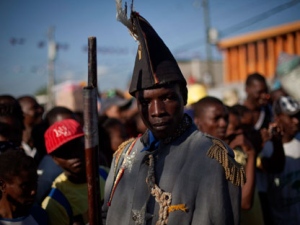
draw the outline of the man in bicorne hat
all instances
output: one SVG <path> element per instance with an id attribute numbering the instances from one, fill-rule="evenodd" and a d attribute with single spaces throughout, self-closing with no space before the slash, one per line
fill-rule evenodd
<path id="1" fill-rule="evenodd" d="M 220 140 L 204 134 L 199 131 L 189 116 L 184 113 L 184 107 L 187 101 L 187 93 L 186 82 L 173 56 L 167 47 L 147 21 L 137 13 L 132 11 L 130 20 L 132 24 L 131 31 L 139 42 L 135 65 L 129 92 L 136 98 L 139 112 L 148 129 L 143 135 L 135 139 L 131 139 L 120 145 L 118 150 L 115 154 L 109 176 L 106 183 L 103 210 L 104 223 L 108 225 L 165 224 L 174 225 L 197 224 L 201 225 L 212 224 L 226 225 L 240 224 L 241 186 L 245 179 L 243 170 L 234 160 L 234 155 L 232 150 Z"/>

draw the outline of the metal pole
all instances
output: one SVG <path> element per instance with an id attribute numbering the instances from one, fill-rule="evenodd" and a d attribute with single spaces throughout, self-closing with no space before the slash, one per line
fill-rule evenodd
<path id="1" fill-rule="evenodd" d="M 214 85 L 214 78 L 212 72 L 212 63 L 211 65 L 212 57 L 212 53 L 210 41 L 209 35 L 210 27 L 210 21 L 208 5 L 208 0 L 203 0 L 202 3 L 204 14 L 205 31 L 206 39 L 206 52 L 207 72 L 210 80 L 210 84 L 207 85 L 212 86 Z"/>
<path id="2" fill-rule="evenodd" d="M 53 90 L 52 90 L 55 84 L 55 64 L 54 64 L 56 57 L 56 44 L 54 40 L 54 27 L 50 27 L 48 33 L 48 82 L 47 91 L 48 99 L 47 106 L 47 110 L 50 110 L 54 105 L 54 101 Z"/>
<path id="3" fill-rule="evenodd" d="M 97 99 L 98 92 L 97 91 L 97 65 L 96 42 L 96 37 L 88 37 L 88 86 L 83 89 L 84 103 L 84 121 L 85 143 L 85 151 L 86 169 L 88 189 L 89 219 L 89 225 L 102 225 L 101 214 L 101 207 L 100 203 L 101 197 L 100 193 L 99 162 L 99 158 L 98 127 Z"/>

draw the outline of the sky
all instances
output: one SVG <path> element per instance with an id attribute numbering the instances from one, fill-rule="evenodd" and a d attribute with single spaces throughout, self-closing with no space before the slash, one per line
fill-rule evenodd
<path id="1" fill-rule="evenodd" d="M 89 37 L 96 37 L 98 50 L 97 56 L 98 76 L 98 86 L 100 91 L 105 91 L 116 88 L 126 90 L 131 77 L 138 43 L 131 37 L 125 26 L 116 20 L 116 9 L 115 0 L 0 0 L 0 94 L 9 94 L 16 97 L 27 94 L 34 94 L 38 90 L 46 86 L 48 79 L 48 46 L 48 32 L 51 26 L 54 31 L 54 39 L 57 44 L 64 47 L 58 49 L 55 61 L 55 83 L 72 80 L 77 81 L 87 81 L 88 65 L 88 54 L 86 50 Z M 148 20 L 178 60 L 189 60 L 194 58 L 205 59 L 205 35 L 204 12 L 202 5 L 203 0 L 134 0 L 134 10 L 138 12 Z M 300 20 L 300 0 L 207 0 L 210 25 L 218 31 L 220 40 L 234 36 Z M 213 45 L 213 59 L 222 59 L 222 55 Z"/>

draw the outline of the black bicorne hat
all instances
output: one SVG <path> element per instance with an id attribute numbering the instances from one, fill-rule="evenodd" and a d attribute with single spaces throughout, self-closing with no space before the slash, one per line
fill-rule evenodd
<path id="1" fill-rule="evenodd" d="M 149 22 L 137 13 L 133 11 L 131 14 L 131 19 L 133 31 L 139 42 L 135 63 L 133 74 L 129 90 L 129 93 L 134 96 L 134 92 L 141 90 L 155 88 L 155 87 L 170 83 L 181 83 L 186 86 L 186 81 L 175 59 L 170 51 L 163 41 L 149 23 Z"/>

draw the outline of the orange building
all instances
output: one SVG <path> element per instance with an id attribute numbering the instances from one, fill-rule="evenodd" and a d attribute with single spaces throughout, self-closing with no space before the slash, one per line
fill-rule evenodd
<path id="1" fill-rule="evenodd" d="M 281 52 L 285 52 L 291 54 L 296 54 L 300 55 L 300 20 L 292 23 L 282 25 L 243 35 L 225 39 L 222 40 L 217 43 L 218 48 L 223 52 L 223 60 L 224 82 L 226 83 L 246 81 L 245 80 L 248 74 L 255 72 L 259 72 L 267 78 L 273 78 L 275 71 L 278 57 Z"/>

